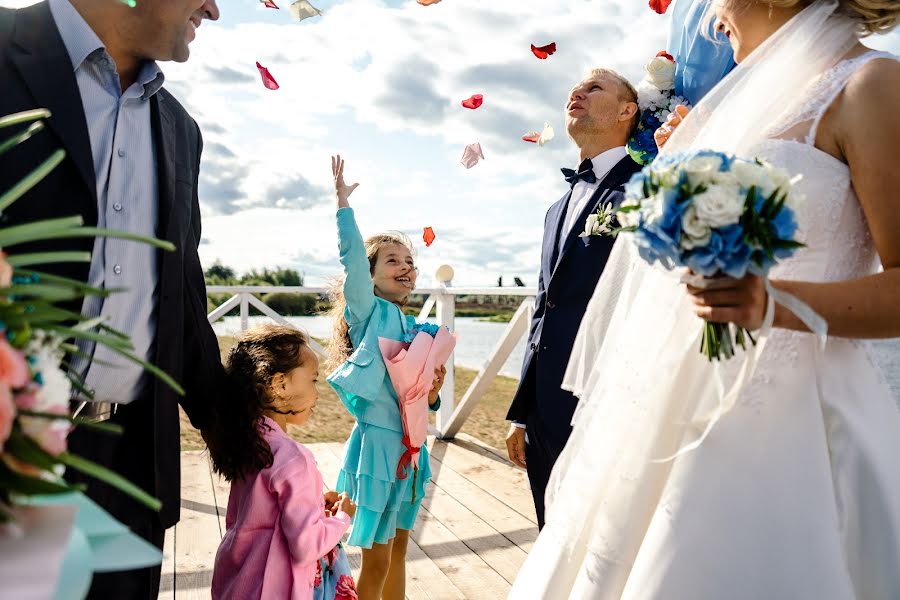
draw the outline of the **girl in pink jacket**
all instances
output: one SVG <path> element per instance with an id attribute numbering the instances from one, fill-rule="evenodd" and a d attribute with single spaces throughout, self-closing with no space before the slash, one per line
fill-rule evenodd
<path id="1" fill-rule="evenodd" d="M 318 359 L 309 347 L 306 335 L 290 327 L 268 325 L 247 331 L 230 353 L 227 366 L 231 393 L 221 401 L 214 426 L 203 432 L 216 471 L 231 483 L 226 519 L 227 530 L 216 555 L 212 586 L 213 599 L 312 600 L 315 586 L 321 584 L 320 558 L 333 555 L 357 508 L 345 494 L 323 493 L 323 480 L 311 452 L 286 434 L 288 424 L 301 426 L 309 420 L 317 400 Z M 354 598 L 352 577 L 341 577 L 339 595 Z M 331 589 L 323 596 L 334 597 Z"/>

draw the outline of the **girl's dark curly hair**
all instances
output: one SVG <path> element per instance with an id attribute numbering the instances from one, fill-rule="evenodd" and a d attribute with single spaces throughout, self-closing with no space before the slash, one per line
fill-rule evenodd
<path id="1" fill-rule="evenodd" d="M 273 407 L 270 391 L 271 379 L 278 373 L 287 373 L 302 364 L 303 349 L 309 347 L 306 334 L 292 327 L 277 325 L 265 325 L 245 331 L 229 354 L 226 367 L 227 379 L 226 392 L 216 405 L 216 413 L 211 427 L 202 432 L 209 449 L 215 471 L 231 482 L 271 466 L 273 461 L 271 449 L 263 436 L 261 421 L 264 411 Z"/>

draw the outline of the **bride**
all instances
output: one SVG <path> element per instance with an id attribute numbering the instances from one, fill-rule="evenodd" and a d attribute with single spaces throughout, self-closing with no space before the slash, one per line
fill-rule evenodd
<path id="1" fill-rule="evenodd" d="M 694 148 L 710 148 L 764 159 L 804 177 L 796 186 L 806 199 L 796 209 L 805 247 L 770 273 L 772 287 L 803 302 L 827 322 L 827 331 L 809 332 L 805 321 L 770 297 L 761 278 L 717 281 L 716 289 L 686 288 L 675 274 L 644 264 L 625 238 L 618 240 L 582 324 L 564 384 L 580 397 L 573 434 L 553 473 L 547 495 L 547 522 L 514 583 L 510 598 L 801 600 L 900 598 L 900 412 L 863 338 L 900 337 L 900 167 L 895 159 L 900 132 L 900 62 L 890 54 L 871 51 L 858 42 L 861 34 L 892 30 L 900 21 L 898 0 L 711 0 L 715 27 L 727 36 L 740 66 L 703 99 L 666 142 L 663 153 Z M 709 363 L 699 352 L 700 319 L 731 322 L 759 333 L 759 344 L 725 363 Z"/>

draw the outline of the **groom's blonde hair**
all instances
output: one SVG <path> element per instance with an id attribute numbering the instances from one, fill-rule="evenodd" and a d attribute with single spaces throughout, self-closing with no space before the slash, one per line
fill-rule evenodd
<path id="1" fill-rule="evenodd" d="M 619 91 L 618 95 L 619 99 L 628 102 L 632 102 L 638 105 L 638 94 L 634 86 L 624 77 L 614 70 L 606 68 L 594 68 L 589 73 L 590 77 L 594 77 L 605 76 L 615 80 L 618 84 Z M 637 110 L 630 124 L 628 135 L 629 140 L 632 137 L 640 121 L 640 110 Z"/>

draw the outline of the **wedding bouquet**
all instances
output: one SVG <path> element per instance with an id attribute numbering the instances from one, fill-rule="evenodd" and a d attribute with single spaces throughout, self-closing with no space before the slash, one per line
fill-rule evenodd
<path id="1" fill-rule="evenodd" d="M 633 160 L 639 164 L 646 165 L 657 156 L 658 151 L 654 137 L 654 133 L 666 120 L 679 104 L 689 106 L 687 100 L 675 94 L 675 82 L 676 64 L 674 58 L 665 51 L 661 51 L 645 65 L 646 74 L 637 86 L 638 104 L 641 114 L 638 126 L 634 134 L 627 143 L 626 148 Z"/>
<path id="2" fill-rule="evenodd" d="M 797 226 L 793 208 L 800 199 L 792 187 L 796 181 L 784 170 L 757 159 L 749 160 L 714 151 L 692 151 L 660 157 L 634 176 L 625 187 L 625 199 L 615 215 L 621 227 L 616 231 L 631 234 L 643 259 L 652 264 L 658 262 L 666 268 L 687 267 L 700 276 L 743 278 L 748 272 L 764 277 L 777 260 L 789 257 L 803 244 L 796 240 Z M 732 358 L 736 344 L 746 349 L 746 338 L 756 343 L 748 331 L 728 324 L 706 322 L 701 341 L 701 351 L 710 359 Z"/>
<path id="3" fill-rule="evenodd" d="M 0 251 L 0 524 L 15 520 L 14 507 L 34 496 L 69 493 L 82 489 L 66 482 L 63 476 L 66 468 L 80 471 L 117 488 L 157 511 L 160 502 L 109 469 L 67 452 L 66 437 L 74 425 L 101 429 L 111 434 L 122 433 L 117 427 L 107 423 L 94 423 L 71 416 L 69 402 L 74 388 L 87 398 L 92 395 L 84 386 L 79 374 L 69 371 L 66 357 L 83 355 L 75 340 L 85 340 L 105 345 L 124 358 L 139 363 L 167 384 L 182 393 L 178 384 L 158 368 L 141 360 L 133 354 L 133 347 L 127 336 L 103 324 L 102 318 L 86 319 L 76 312 L 64 308 L 58 303 L 82 299 L 88 295 L 108 296 L 112 291 L 36 270 L 41 265 L 66 262 L 90 262 L 90 252 L 7 253 Z M 47 220 L 0 228 L 0 248 L 6 250 L 24 243 L 57 238 L 106 236 L 124 238 L 153 245 L 164 250 L 174 249 L 170 243 L 122 232 L 82 226 L 82 218 L 75 216 Z M 0 130 L 16 126 L 21 130 L 0 141 L 0 156 L 42 130 L 49 111 L 33 110 L 0 118 Z M 0 213 L 20 198 L 63 161 L 65 152 L 58 150 L 10 189 L 0 193 Z"/>

